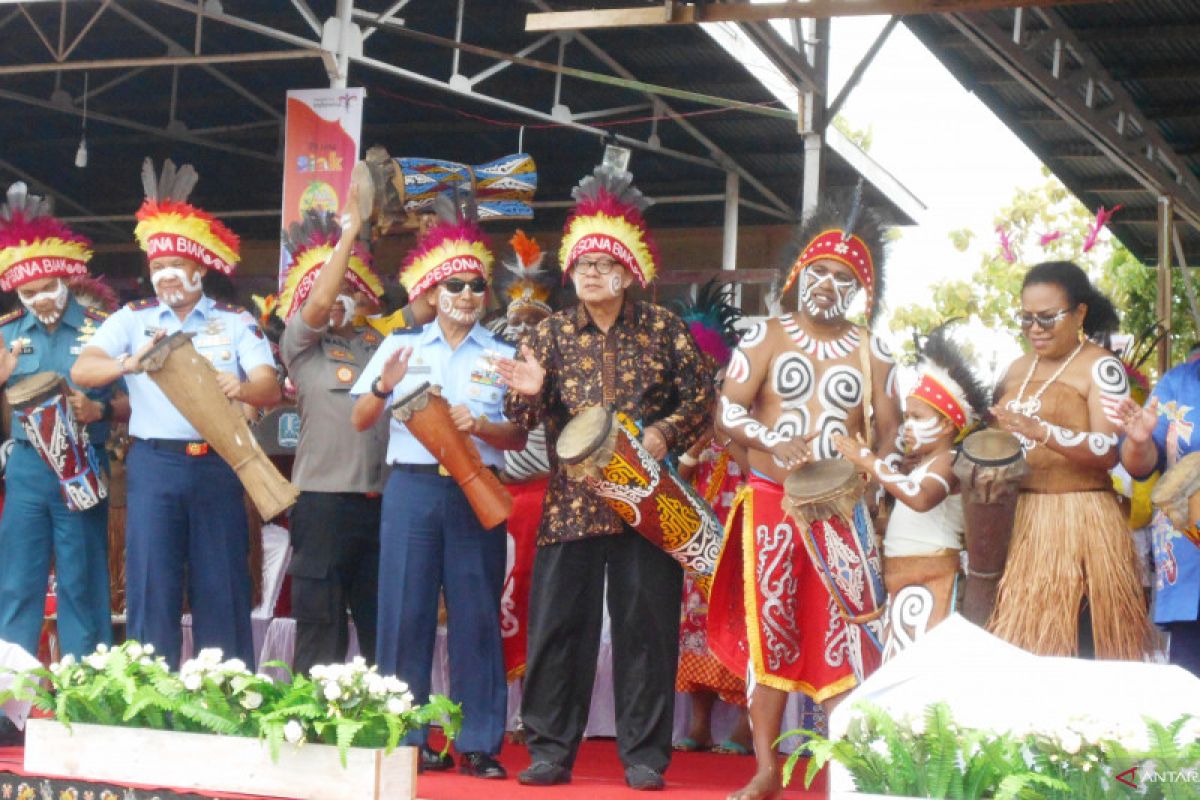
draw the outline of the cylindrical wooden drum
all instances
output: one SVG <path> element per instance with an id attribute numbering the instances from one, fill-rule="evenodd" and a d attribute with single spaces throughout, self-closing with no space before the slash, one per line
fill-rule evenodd
<path id="1" fill-rule="evenodd" d="M 69 510 L 78 511 L 93 508 L 108 496 L 106 482 L 100 468 L 96 453 L 89 440 L 86 427 L 77 423 L 68 400 L 69 390 L 64 377 L 52 372 L 40 372 L 21 380 L 6 391 L 7 399 L 32 446 L 59 479 L 60 491 Z"/>
<path id="2" fill-rule="evenodd" d="M 1155 485 L 1151 495 L 1151 502 L 1166 515 L 1174 527 L 1189 537 L 1196 546 L 1200 548 L 1200 532 L 1196 529 L 1200 521 L 1200 451 L 1188 454 L 1168 469 Z"/>
<path id="3" fill-rule="evenodd" d="M 563 429 L 556 445 L 557 454 L 567 473 L 573 480 L 582 480 L 630 526 L 656 546 L 669 554 L 693 575 L 697 586 L 707 596 L 725 535 L 724 529 L 711 508 L 687 482 L 653 458 L 640 443 L 638 426 L 626 415 L 595 406 L 582 410 Z"/>
<path id="4" fill-rule="evenodd" d="M 440 395 L 440 387 L 426 382 L 397 402 L 392 408 L 392 413 L 433 456 L 444 469 L 459 485 L 484 529 L 491 529 L 508 519 L 512 509 L 512 498 L 494 473 L 484 465 L 477 448 L 469 436 L 457 429 L 450 412 L 450 404 Z"/>
<path id="5" fill-rule="evenodd" d="M 1011 539 L 1020 483 L 1029 472 L 1019 441 L 1010 433 L 989 428 L 971 434 L 963 441 L 960 455 L 952 467 L 962 486 L 967 567 L 963 593 L 963 616 L 978 625 L 985 626 L 994 606 L 999 580 L 1003 574 Z"/>
<path id="6" fill-rule="evenodd" d="M 217 381 L 215 367 L 195 350 L 191 340 L 195 333 L 177 332 L 156 343 L 140 361 L 147 374 L 182 415 L 233 469 L 264 520 L 269 521 L 290 508 L 298 500 L 299 490 L 281 475 L 256 441 L 243 414 L 229 402 Z"/>
<path id="7" fill-rule="evenodd" d="M 865 485 L 852 464 L 839 459 L 827 459 L 810 462 L 792 471 L 785 480 L 783 509 L 795 522 L 816 572 L 837 604 L 841 615 L 849 622 L 864 624 L 881 617 L 886 605 L 886 595 L 879 552 L 870 515 L 863 497 Z"/>

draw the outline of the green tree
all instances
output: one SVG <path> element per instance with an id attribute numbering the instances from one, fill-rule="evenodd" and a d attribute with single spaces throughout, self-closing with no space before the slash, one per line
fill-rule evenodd
<path id="1" fill-rule="evenodd" d="M 1115 304 L 1122 317 L 1122 330 L 1137 337 L 1155 322 L 1156 270 L 1142 264 L 1114 237 L 1104 237 L 1086 254 L 1082 249 L 1096 218 L 1045 169 L 1046 180 L 1035 188 L 1019 189 L 1013 199 L 995 217 L 997 232 L 990 240 L 995 245 L 986 247 L 979 266 L 969 278 L 942 281 L 932 286 L 930 302 L 896 308 L 889 323 L 893 331 L 905 332 L 906 348 L 911 356 L 911 334 L 924 334 L 948 319 L 973 318 L 989 328 L 1019 337 L 1020 331 L 1016 321 L 1021 283 L 1028 266 L 1043 260 L 1068 259 L 1080 265 Z M 1198 333 L 1186 301 L 1182 273 L 1175 269 L 1172 317 L 1174 325 L 1172 364 L 1183 358 Z M 990 241 L 968 229 L 951 232 L 950 240 L 958 251 L 966 253 L 976 241 Z M 1007 238 L 1013 261 L 1009 261 L 1004 252 L 1000 231 Z M 1057 239 L 1043 240 L 1057 231 Z"/>

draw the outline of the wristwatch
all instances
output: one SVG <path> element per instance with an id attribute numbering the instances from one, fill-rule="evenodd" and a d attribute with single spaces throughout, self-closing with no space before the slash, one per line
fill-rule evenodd
<path id="1" fill-rule="evenodd" d="M 386 400 L 390 397 L 391 393 L 390 391 L 386 392 L 381 390 L 380 383 L 383 376 L 377 376 L 370 386 L 371 393 L 378 398 Z"/>

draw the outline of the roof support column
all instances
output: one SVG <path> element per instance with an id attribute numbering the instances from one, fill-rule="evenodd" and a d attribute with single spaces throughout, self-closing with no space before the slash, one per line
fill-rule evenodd
<path id="1" fill-rule="evenodd" d="M 337 0 L 337 19 L 338 23 L 336 60 L 337 66 L 337 74 L 331 79 L 331 88 L 342 89 L 347 88 L 350 59 L 348 51 L 351 17 L 354 5 L 353 0 Z"/>
<path id="2" fill-rule="evenodd" d="M 819 201 L 824 167 L 823 161 L 825 121 L 831 27 L 830 19 L 812 21 L 813 33 L 812 42 L 806 46 L 809 61 L 818 82 L 820 91 L 807 92 L 802 95 L 802 106 L 800 119 L 805 155 L 801 204 L 801 219 L 807 218 L 815 209 Z"/>
<path id="3" fill-rule="evenodd" d="M 1160 195 L 1158 201 L 1158 227 L 1157 231 L 1158 257 L 1157 289 L 1156 298 L 1156 315 L 1160 320 L 1166 333 L 1160 341 L 1157 348 L 1157 366 L 1160 377 L 1170 368 L 1170 353 L 1172 325 L 1172 283 L 1171 279 L 1173 218 L 1174 206 L 1172 198 L 1167 195 Z"/>
<path id="4" fill-rule="evenodd" d="M 722 270 L 735 271 L 737 267 L 738 230 L 739 218 L 739 196 L 740 186 L 738 173 L 729 170 L 726 174 L 724 208 L 724 222 L 722 244 Z M 733 302 L 737 307 L 741 307 L 741 285 L 735 282 L 733 286 Z"/>

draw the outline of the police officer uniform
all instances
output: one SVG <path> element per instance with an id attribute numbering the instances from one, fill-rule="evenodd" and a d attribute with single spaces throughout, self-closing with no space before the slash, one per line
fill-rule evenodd
<path id="1" fill-rule="evenodd" d="M 43 622 L 44 608 L 52 551 L 57 579 L 58 631 L 61 652 L 79 657 L 92 652 L 97 644 L 110 642 L 112 634 L 108 566 L 107 500 L 83 511 L 69 511 L 61 494 L 57 476 L 37 452 L 14 414 L 10 420 L 11 434 L 16 443 L 7 464 L 5 500 L 0 533 L 0 637 L 36 654 Z M 37 373 L 47 371 L 66 376 L 84 344 L 91 338 L 107 314 L 99 309 L 86 309 L 70 296 L 57 326 L 52 332 L 24 307 L 0 318 L 0 332 L 7 348 L 18 342 L 18 363 L 5 388 Z M 88 436 L 104 470 L 108 466 L 103 447 L 108 435 L 113 386 L 85 392 L 88 397 L 104 404 L 105 418 L 87 426 Z"/>
<path id="2" fill-rule="evenodd" d="M 216 647 L 253 665 L 254 658 L 250 618 L 250 579 L 248 569 L 248 526 L 241 485 L 233 470 L 204 440 L 145 373 L 127 375 L 131 407 L 129 430 L 133 443 L 127 458 L 127 605 L 129 638 L 154 644 L 174 667 L 180 655 L 182 602 L 185 586 L 191 611 L 195 648 Z M 89 343 L 113 358 L 136 352 L 157 333 L 193 332 L 195 348 L 219 371 L 233 373 L 243 380 L 257 366 L 275 367 L 269 344 L 253 317 L 243 308 L 203 296 L 182 323 L 170 307 L 153 298 L 128 304 L 106 320 Z"/>
<path id="3" fill-rule="evenodd" d="M 507 691 L 499 626 L 499 605 L 507 555 L 503 527 L 483 529 L 460 488 L 403 424 L 390 417 L 386 458 L 389 470 L 384 492 L 382 512 L 377 660 L 381 672 L 405 679 L 419 704 L 428 698 L 437 625 L 439 591 L 444 592 L 448 621 L 448 647 L 451 694 L 463 707 L 463 728 L 455 744 L 460 753 L 498 753 L 506 723 Z M 370 392 L 389 355 L 406 346 L 413 348 L 405 377 L 391 392 L 388 407 L 427 382 L 441 386 L 442 396 L 452 405 L 466 405 L 474 416 L 502 423 L 504 389 L 488 355 L 510 356 L 514 349 L 477 323 L 455 349 L 447 341 L 439 323 L 433 322 L 417 330 L 395 332 L 381 344 L 350 392 L 356 396 Z M 485 464 L 496 469 L 503 465 L 503 452 L 476 438 L 475 443 Z M 425 730 L 409 736 L 408 744 L 425 744 Z"/>

